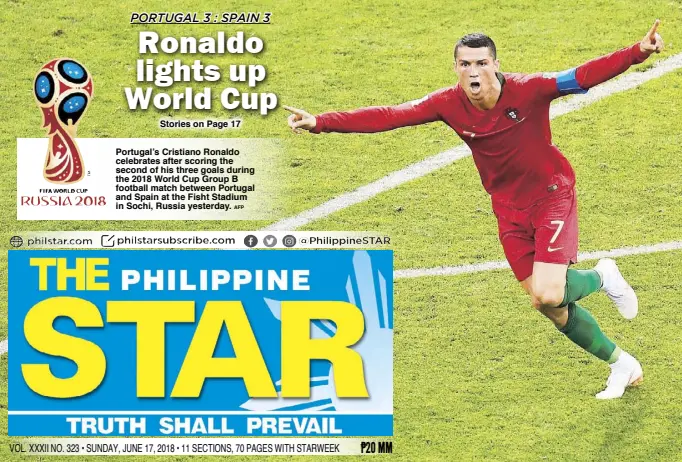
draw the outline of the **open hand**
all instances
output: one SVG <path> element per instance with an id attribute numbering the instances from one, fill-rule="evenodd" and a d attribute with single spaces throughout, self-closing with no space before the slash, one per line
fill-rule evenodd
<path id="1" fill-rule="evenodd" d="M 644 37 L 640 43 L 640 48 L 642 52 L 651 55 L 653 52 L 660 53 L 664 46 L 663 40 L 660 35 L 656 32 L 658 27 L 661 21 L 657 19 L 649 31 Z"/>
<path id="2" fill-rule="evenodd" d="M 292 113 L 288 118 L 288 124 L 294 133 L 301 133 L 301 129 L 311 131 L 316 125 L 316 118 L 312 115 L 303 110 L 283 105 L 282 107 L 288 111 Z"/>

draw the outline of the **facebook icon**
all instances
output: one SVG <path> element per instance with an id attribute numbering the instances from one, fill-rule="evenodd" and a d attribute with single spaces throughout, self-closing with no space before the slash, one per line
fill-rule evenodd
<path id="1" fill-rule="evenodd" d="M 248 247 L 251 248 L 255 247 L 258 243 L 258 240 L 256 236 L 252 235 L 247 235 L 244 240 L 244 244 Z"/>

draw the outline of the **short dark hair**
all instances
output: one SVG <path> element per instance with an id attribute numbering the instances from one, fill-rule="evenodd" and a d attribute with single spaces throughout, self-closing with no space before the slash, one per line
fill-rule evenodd
<path id="1" fill-rule="evenodd" d="M 477 48 L 488 47 L 494 60 L 496 57 L 496 48 L 495 44 L 491 38 L 484 34 L 480 33 L 471 33 L 473 34 L 468 34 L 459 39 L 455 46 L 454 53 L 454 58 L 456 59 L 458 49 L 463 46 L 464 47 Z"/>

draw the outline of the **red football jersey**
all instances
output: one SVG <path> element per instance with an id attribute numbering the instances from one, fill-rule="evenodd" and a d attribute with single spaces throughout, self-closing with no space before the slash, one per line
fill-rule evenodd
<path id="1" fill-rule="evenodd" d="M 572 187 L 575 182 L 575 174 L 569 162 L 552 142 L 549 114 L 550 103 L 553 99 L 571 93 L 582 92 L 627 70 L 631 65 L 644 61 L 648 55 L 642 53 L 638 43 L 584 64 L 577 68 L 557 74 L 525 74 L 503 73 L 498 75 L 502 83 L 502 92 L 495 106 L 489 110 L 479 110 L 473 106 L 459 84 L 439 90 L 421 99 L 395 106 L 365 108 L 347 112 L 331 112 L 316 116 L 316 126 L 313 132 L 351 132 L 370 133 L 390 130 L 405 126 L 416 125 L 440 120 L 449 125 L 470 148 L 484 187 L 494 201 L 516 208 L 524 208 L 544 198 L 553 191 L 562 187 Z"/>

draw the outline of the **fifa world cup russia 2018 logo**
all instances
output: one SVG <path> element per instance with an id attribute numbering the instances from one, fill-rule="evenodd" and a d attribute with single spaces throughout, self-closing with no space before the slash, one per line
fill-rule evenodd
<path id="1" fill-rule="evenodd" d="M 36 76 L 34 83 L 34 92 L 37 103 L 43 114 L 43 127 L 47 128 L 49 140 L 47 157 L 44 168 L 44 176 L 46 180 L 55 183 L 74 183 L 80 181 L 84 175 L 84 168 L 81 155 L 75 141 L 77 126 L 86 110 L 93 95 L 93 86 L 91 76 L 84 66 L 74 60 L 66 58 L 59 58 L 51 61 L 43 66 Z"/>

